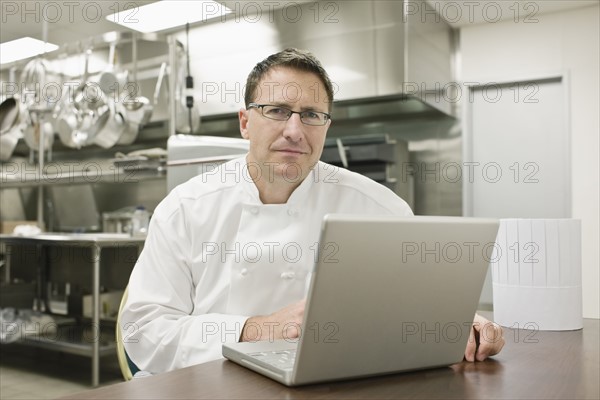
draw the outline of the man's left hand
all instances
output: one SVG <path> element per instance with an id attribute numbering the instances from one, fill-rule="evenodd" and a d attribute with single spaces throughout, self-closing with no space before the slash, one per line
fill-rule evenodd
<path id="1" fill-rule="evenodd" d="M 490 321 L 476 313 L 470 333 L 469 340 L 465 352 L 465 360 L 471 362 L 484 360 L 488 357 L 499 353 L 505 344 L 502 328 L 497 324 Z"/>

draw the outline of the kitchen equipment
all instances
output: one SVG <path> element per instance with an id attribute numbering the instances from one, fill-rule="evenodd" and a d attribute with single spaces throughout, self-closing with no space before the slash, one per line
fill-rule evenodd
<path id="1" fill-rule="evenodd" d="M 138 121 L 139 115 L 137 115 L 137 111 L 129 111 L 126 106 L 122 108 L 126 122 L 125 127 L 117 144 L 124 145 L 128 145 L 133 143 L 137 137 L 139 129 L 142 124 Z M 157 105 L 163 80 L 165 76 L 167 64 L 164 61 L 161 65 L 155 88 L 153 101 L 155 107 Z"/>
<path id="2" fill-rule="evenodd" d="M 51 282 L 47 282 L 47 302 L 49 311 L 54 314 L 68 315 L 69 307 L 68 308 L 70 294 L 71 290 L 69 282 L 63 283 Z"/>
<path id="3" fill-rule="evenodd" d="M 92 53 L 92 49 L 88 49 L 85 53 L 85 57 L 84 74 L 80 85 L 75 91 L 73 104 L 76 109 L 80 111 L 86 111 L 91 110 L 98 115 L 107 110 L 102 107 L 106 105 L 105 95 L 104 92 L 100 89 L 99 84 L 89 79 L 89 59 Z"/>
<path id="4" fill-rule="evenodd" d="M 56 123 L 56 128 L 59 138 L 64 145 L 71 148 L 80 148 L 83 144 L 79 139 L 74 136 L 74 133 L 81 124 L 82 116 L 73 104 L 75 99 L 75 93 L 71 93 L 71 96 L 65 96 L 62 103 L 62 109 Z M 84 72 L 84 76 L 85 78 L 88 65 L 87 52 L 86 53 Z M 83 84 L 83 80 L 75 91 L 76 93 Z M 88 125 L 91 121 L 87 121 Z"/>
<path id="5" fill-rule="evenodd" d="M 80 185 L 51 185 L 47 186 L 48 195 L 51 202 L 51 206 L 54 211 L 49 216 L 56 232 L 94 232 L 100 230 L 100 218 L 92 184 L 82 184 Z"/>
<path id="6" fill-rule="evenodd" d="M 102 213 L 102 228 L 103 232 L 114 233 L 123 233 L 130 234 L 132 225 L 132 218 L 136 208 L 134 205 L 129 207 L 125 207 L 111 212 L 106 212 Z"/>
<path id="7" fill-rule="evenodd" d="M 42 91 L 47 83 L 47 76 L 49 69 L 49 65 L 47 61 L 40 57 L 37 57 L 27 63 L 22 72 L 21 77 L 21 83 L 23 86 L 22 93 L 28 94 L 23 99 L 28 108 L 34 104 L 38 107 L 43 108 L 50 108 L 51 106 L 44 103 L 46 100 L 45 96 L 41 96 Z M 33 93 L 33 96 L 29 95 Z"/>
<path id="8" fill-rule="evenodd" d="M 152 170 L 157 172 L 161 172 L 165 170 L 167 158 L 167 150 L 160 148 L 152 148 L 148 149 L 137 150 L 126 154 L 119 152 L 115 153 L 115 157 L 112 161 L 115 167 L 124 171 L 131 171 Z"/>
<path id="9" fill-rule="evenodd" d="M 100 88 L 98 83 L 89 81 L 83 83 L 83 86 L 76 93 L 74 100 L 74 106 L 79 110 L 92 110 L 96 111 L 106 105 L 105 94 Z"/>
<path id="10" fill-rule="evenodd" d="M 49 65 L 47 61 L 39 57 L 37 57 L 26 64 L 21 75 L 21 82 L 23 86 L 23 93 L 26 93 L 23 99 L 24 108 L 28 111 L 20 115 L 24 122 L 22 133 L 26 143 L 31 150 L 36 151 L 40 151 L 40 137 L 44 136 L 43 150 L 47 150 L 52 147 L 53 142 L 54 130 L 50 122 L 45 122 L 45 115 L 50 114 L 56 103 L 52 102 L 56 97 L 41 95 L 43 89 L 45 89 L 48 82 Z"/>
<path id="11" fill-rule="evenodd" d="M 123 133 L 127 131 L 127 124 L 124 115 L 124 108 L 122 105 L 118 104 L 112 99 L 108 97 L 108 110 L 103 113 L 94 125 L 100 129 L 94 134 L 94 143 L 103 148 L 109 148 L 117 144 L 122 137 Z"/>
<path id="12" fill-rule="evenodd" d="M 177 133 L 190 134 L 196 132 L 200 124 L 200 116 L 197 102 L 194 101 L 193 92 L 193 78 L 190 74 L 189 38 L 189 37 L 189 22 L 186 26 L 186 54 L 187 76 L 183 67 L 183 63 L 180 63 L 179 74 L 177 81 L 176 99 L 175 104 L 176 109 L 175 113 L 176 129 Z M 182 83 L 185 82 L 185 87 Z"/>
<path id="13" fill-rule="evenodd" d="M 91 49 L 87 49 L 84 53 L 85 57 L 83 78 L 79 86 L 71 98 L 66 97 L 63 101 L 62 105 L 62 109 L 57 121 L 56 127 L 61 141 L 65 146 L 72 148 L 80 148 L 85 145 L 90 144 L 93 139 L 94 129 L 92 129 L 96 119 L 97 114 L 87 106 L 87 102 L 82 100 L 80 95 L 88 79 L 88 74 L 89 58 L 91 54 Z M 104 113 L 108 110 L 104 108 Z"/>
<path id="14" fill-rule="evenodd" d="M 25 208 L 21 194 L 21 189 L 17 188 L 11 188 L 3 187 L 0 197 L 0 233 L 11 233 L 14 226 L 5 226 L 10 221 L 22 221 L 26 220 Z M 9 180 L 3 180 L 3 182 L 7 182 Z"/>
<path id="15" fill-rule="evenodd" d="M 175 187 L 195 176 L 212 170 L 222 163 L 235 158 L 240 157 L 247 153 L 249 148 L 249 141 L 241 138 L 236 138 L 177 134 L 169 137 L 167 144 L 168 163 L 167 164 L 167 190 L 170 191 Z"/>
<path id="16" fill-rule="evenodd" d="M 114 71 L 115 60 L 116 54 L 116 45 L 114 42 L 110 44 L 109 53 L 108 67 L 105 71 L 101 73 L 98 79 L 98 83 L 99 87 L 105 94 L 110 96 L 115 90 L 118 90 L 119 80 Z"/>
<path id="17" fill-rule="evenodd" d="M 0 102 L 0 161 L 6 161 L 10 159 L 19 139 L 23 137 L 24 122 L 26 117 L 26 109 L 20 102 L 20 98 L 17 94 L 16 96 L 5 98 Z M 9 83 L 15 83 L 15 69 L 14 67 L 9 70 Z"/>
<path id="18" fill-rule="evenodd" d="M 85 112 L 83 113 L 73 109 L 68 105 L 61 113 L 58 119 L 56 127 L 59 137 L 59 138 L 64 145 L 71 148 L 81 148 L 87 142 L 88 136 L 88 131 L 91 127 L 93 119 L 93 113 L 89 112 Z"/>
<path id="19" fill-rule="evenodd" d="M 45 120 L 45 114 L 50 114 L 53 110 L 42 110 L 38 112 L 35 109 L 30 110 L 26 119 L 26 124 L 23 133 L 24 140 L 30 149 L 34 151 L 39 151 L 40 147 L 40 142 L 42 135 L 44 140 L 43 149 L 45 151 L 51 148 L 54 141 L 54 128 L 51 122 Z"/>
<path id="20" fill-rule="evenodd" d="M 12 155 L 19 139 L 23 137 L 23 130 L 25 126 L 26 111 L 22 104 L 21 104 L 18 96 L 5 99 L 0 104 L 0 161 L 8 161 Z"/>
<path id="21" fill-rule="evenodd" d="M 131 231 L 131 236 L 142 237 L 146 236 L 148 231 L 150 217 L 149 213 L 144 206 L 137 206 L 133 214 L 131 222 L 132 222 Z"/>
<path id="22" fill-rule="evenodd" d="M 166 62 L 163 62 L 161 65 L 155 88 L 153 99 L 154 103 L 154 107 L 156 107 L 158 103 L 158 99 L 160 94 L 160 90 L 162 85 L 163 80 L 166 74 L 166 70 L 167 66 Z"/>
<path id="23" fill-rule="evenodd" d="M 98 86 L 103 93 L 107 107 L 106 114 L 96 124 L 99 128 L 97 133 L 94 136 L 94 143 L 99 146 L 105 148 L 109 148 L 117 144 L 122 137 L 124 133 L 128 133 L 125 108 L 121 102 L 113 100 L 115 97 L 114 92 L 119 89 L 119 80 L 114 71 L 115 60 L 116 56 L 116 45 L 114 42 L 110 44 L 109 53 L 108 68 L 98 76 Z M 134 133 L 131 143 L 137 136 L 137 132 Z"/>
<path id="24" fill-rule="evenodd" d="M 188 134 L 196 132 L 200 125 L 200 114 L 197 105 L 194 105 L 191 109 L 187 107 L 184 81 L 185 83 L 185 70 L 180 67 L 176 83 L 177 87 L 176 94 L 176 109 L 175 113 L 176 125 L 176 129 L 177 133 Z"/>
<path id="25" fill-rule="evenodd" d="M 116 46 L 115 43 L 110 43 L 109 54 L 106 70 L 101 73 L 83 81 L 83 86 L 77 92 L 74 103 L 77 109 L 88 109 L 97 110 L 108 104 L 108 98 L 114 99 L 111 94 L 118 89 L 119 80 L 113 72 L 114 68 L 115 50 Z"/>
<path id="26" fill-rule="evenodd" d="M 20 115 L 23 107 L 19 104 L 19 97 L 11 97 L 2 101 L 0 105 L 0 135 L 3 135 L 7 133 L 12 129 L 19 124 L 21 115 Z"/>
<path id="27" fill-rule="evenodd" d="M 124 291 L 107 291 L 109 292 L 100 293 L 99 297 L 100 307 L 100 319 L 116 320 L 118 314 L 120 302 L 123 295 Z M 93 313 L 92 312 L 93 306 L 92 295 L 86 295 L 82 297 L 82 315 L 87 318 L 91 318 Z"/>
<path id="28" fill-rule="evenodd" d="M 133 143 L 137 137 L 139 133 L 140 125 L 137 123 L 127 119 L 129 118 L 125 117 L 125 127 L 120 138 L 118 142 L 119 145 L 129 145 Z M 127 115 L 127 111 L 125 111 L 125 115 Z"/>
<path id="29" fill-rule="evenodd" d="M 150 120 L 153 110 L 152 106 L 147 98 L 141 95 L 141 87 L 137 80 L 137 40 L 135 34 L 132 39 L 133 82 L 128 82 L 126 88 L 131 90 L 126 90 L 123 97 L 122 102 L 127 110 L 127 119 L 139 125 L 145 125 Z"/>
<path id="30" fill-rule="evenodd" d="M 63 90 L 65 81 L 65 75 L 61 72 L 52 76 L 52 82 L 48 84 L 44 91 L 44 96 L 46 96 L 48 108 L 52 110 L 44 115 L 44 121 L 48 122 L 52 127 L 52 131 L 55 135 L 57 131 L 56 129 L 57 123 L 64 103 L 63 101 L 66 97 L 66 91 Z M 66 57 L 65 55 L 60 58 Z"/>
<path id="31" fill-rule="evenodd" d="M 0 136 L 0 161 L 8 161 L 12 155 L 17 144 L 22 135 L 21 131 L 17 129 L 14 129 Z"/>

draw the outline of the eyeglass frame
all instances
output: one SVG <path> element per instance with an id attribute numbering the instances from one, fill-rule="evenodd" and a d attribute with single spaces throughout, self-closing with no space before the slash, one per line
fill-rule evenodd
<path id="1" fill-rule="evenodd" d="M 313 126 L 326 126 L 327 122 L 331 120 L 331 116 L 329 113 L 321 112 L 322 111 L 307 110 L 298 112 L 282 106 L 270 104 L 248 103 L 248 109 L 252 108 L 261 109 L 261 115 L 266 118 L 276 121 L 287 121 L 291 118 L 293 114 L 299 114 L 300 120 L 304 125 Z M 265 115 L 264 112 L 264 107 L 267 106 L 274 107 L 283 109 L 289 111 L 289 116 L 285 119 L 275 119 Z M 324 123 L 319 125 L 309 124 L 305 122 L 302 118 L 302 114 L 307 113 L 311 113 L 309 112 L 315 113 L 322 114 L 326 116 Z"/>

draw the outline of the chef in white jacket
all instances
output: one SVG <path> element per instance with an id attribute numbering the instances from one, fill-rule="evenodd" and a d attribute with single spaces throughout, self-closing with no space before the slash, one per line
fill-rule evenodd
<path id="1" fill-rule="evenodd" d="M 130 278 L 127 302 L 121 314 L 121 325 L 125 348 L 132 361 L 142 370 L 159 373 L 221 358 L 221 343 L 249 340 L 263 340 L 295 337 L 302 319 L 309 275 L 318 246 L 318 236 L 323 216 L 328 213 L 386 214 L 409 216 L 412 212 L 406 203 L 389 189 L 363 176 L 319 161 L 331 119 L 329 114 L 333 97 L 332 84 L 318 60 L 310 53 L 288 48 L 261 61 L 248 76 L 245 97 L 246 108 L 239 111 L 240 130 L 243 138 L 249 140 L 249 154 L 226 163 L 177 187 L 159 204 L 153 215 L 144 248 Z M 477 316 L 472 335 L 487 328 L 477 347 L 475 339 L 470 341 L 464 356 L 468 361 L 481 360 L 500 351 L 504 342 L 500 327 Z"/>

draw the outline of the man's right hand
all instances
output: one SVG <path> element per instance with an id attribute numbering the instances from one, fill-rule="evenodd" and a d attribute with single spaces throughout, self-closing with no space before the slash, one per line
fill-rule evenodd
<path id="1" fill-rule="evenodd" d="M 300 301 L 289 305 L 267 316 L 257 316 L 249 318 L 246 322 L 242 330 L 240 341 L 256 341 L 286 339 L 295 339 L 299 337 L 305 307 L 306 299 Z"/>

